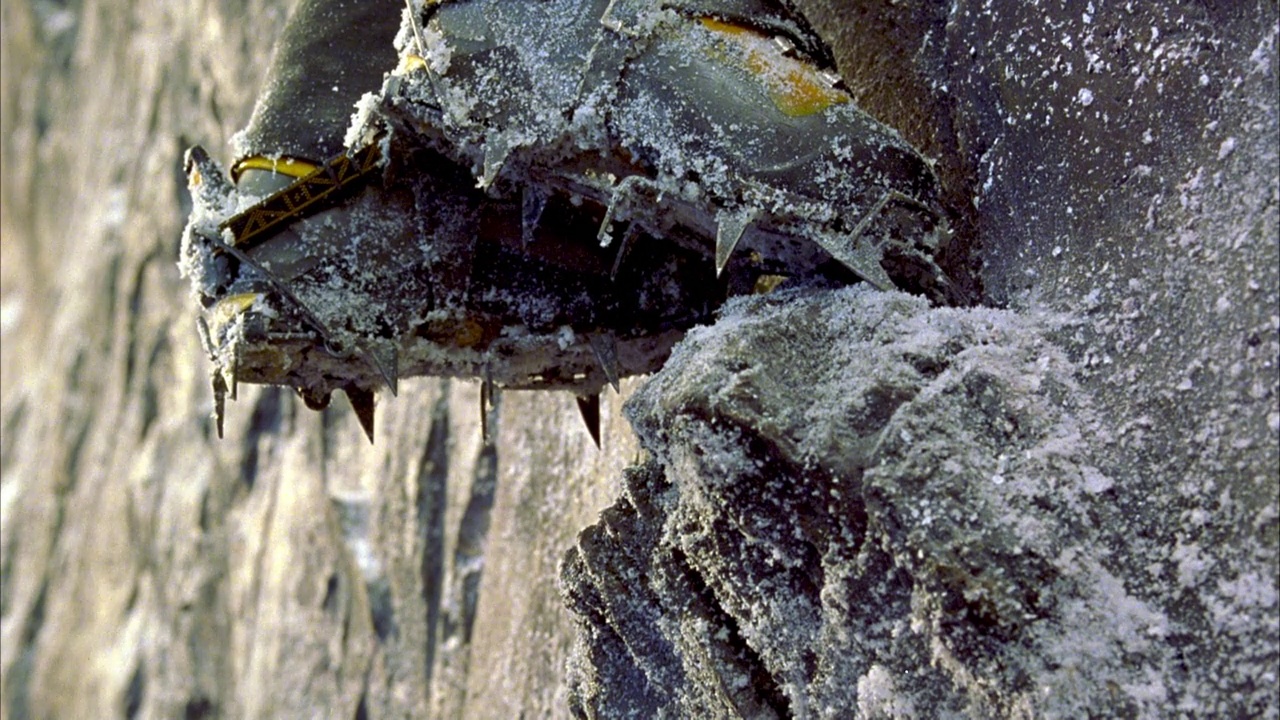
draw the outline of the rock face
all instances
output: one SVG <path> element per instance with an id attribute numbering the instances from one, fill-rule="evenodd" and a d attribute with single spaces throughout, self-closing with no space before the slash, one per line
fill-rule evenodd
<path id="1" fill-rule="evenodd" d="M 575 536 L 613 497 L 605 478 L 617 478 L 636 452 L 614 396 L 604 398 L 604 453 L 596 451 L 568 394 L 503 394 L 493 419 L 494 446 L 481 447 L 477 384 L 426 380 L 405 383 L 398 398 L 380 401 L 377 443 L 370 447 L 345 403 L 322 415 L 309 412 L 290 392 L 244 385 L 229 409 L 226 440 L 217 441 L 209 418 L 212 399 L 187 288 L 176 272 L 177 240 L 190 205 L 180 156 L 194 142 L 225 151 L 227 138 L 245 124 L 288 3 L 3 3 L 3 419 L 0 554 L 0 713 L 6 718 L 99 717 L 209 718 L 438 716 L 509 717 L 511 707 L 550 712 L 556 708 L 573 627 L 555 584 L 556 564 Z"/>
<path id="2" fill-rule="evenodd" d="M 1271 3 L 1048 8 L 1013 1 L 899 4 L 842 0 L 794 0 L 824 36 L 863 107 L 936 157 L 992 309 L 929 309 L 920 299 L 853 289 L 799 288 L 734 304 L 713 327 L 696 330 L 657 376 L 623 384 L 633 435 L 614 396 L 605 404 L 604 453 L 594 450 L 566 394 L 504 393 L 494 414 L 494 444 L 482 444 L 473 385 L 414 380 L 381 404 L 376 445 L 368 446 L 346 407 L 314 415 L 281 390 L 242 387 L 221 443 L 213 437 L 205 363 L 173 259 L 187 203 L 179 156 L 191 142 L 218 149 L 244 123 L 288 2 L 3 2 L 3 121 L 0 487 L 0 713 L 5 717 L 699 716 L 1276 716 L 1280 627 L 1276 582 L 1279 533 L 1280 186 L 1277 182 L 1277 8 Z"/>
<path id="3" fill-rule="evenodd" d="M 1118 575 L 1112 548 L 1147 549 L 1130 538 L 1113 470 L 1097 468 L 1108 426 L 1076 379 L 1078 367 L 1050 335 L 1070 329 L 1067 318 L 999 310 L 938 310 L 913 297 L 845 289 L 781 293 L 728 307 L 715 327 L 691 332 L 663 370 L 633 396 L 626 411 L 654 459 L 629 473 L 626 496 L 585 533 L 564 563 L 567 595 L 584 623 L 575 699 L 606 717 L 650 717 L 665 709 L 681 716 L 845 716 L 852 709 L 871 717 L 955 715 L 1155 715 L 1186 697 L 1156 682 L 1176 660 L 1167 638 L 1183 630 L 1151 596 L 1154 585 Z"/>
<path id="4" fill-rule="evenodd" d="M 797 0 L 833 44 L 844 75 L 867 109 L 941 155 L 940 171 L 970 208 L 988 301 L 1008 312 L 929 310 L 905 300 L 846 291 L 799 294 L 738 305 L 710 329 L 695 333 L 627 408 L 651 463 L 629 474 L 627 491 L 567 556 L 563 580 L 582 627 L 571 697 L 586 715 L 786 716 L 1276 716 L 1278 491 L 1277 316 L 1276 14 L 1262 6 L 1058 9 L 1017 3 L 882 4 Z"/>

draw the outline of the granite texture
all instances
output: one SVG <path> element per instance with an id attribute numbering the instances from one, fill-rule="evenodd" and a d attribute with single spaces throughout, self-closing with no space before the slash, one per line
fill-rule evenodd
<path id="1" fill-rule="evenodd" d="M 228 138 L 246 123 L 289 2 L 201 0 L 186 3 L 2 0 L 0 283 L 0 713 L 4 718 L 682 716 L 1275 716 L 1277 703 L 1280 398 L 1280 186 L 1277 182 L 1277 6 L 1269 2 L 1053 5 L 1005 1 L 916 4 L 794 0 L 832 45 L 835 61 L 864 108 L 940 160 L 964 255 L 982 279 L 987 308 L 932 309 L 910 296 L 806 287 L 738 303 L 680 347 L 667 369 L 606 399 L 603 453 L 593 447 L 567 394 L 503 393 L 491 447 L 481 443 L 475 384 L 416 379 L 381 404 L 376 444 L 368 446 L 346 405 L 314 415 L 287 391 L 242 386 L 221 443 L 214 437 L 206 363 L 174 258 L 188 202 L 180 153 L 197 141 L 228 160 Z"/>

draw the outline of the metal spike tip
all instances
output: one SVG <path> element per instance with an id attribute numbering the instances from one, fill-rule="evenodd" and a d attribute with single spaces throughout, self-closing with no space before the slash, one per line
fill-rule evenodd
<path id="1" fill-rule="evenodd" d="M 499 136 L 487 141 L 484 150 L 483 169 L 481 178 L 477 181 L 477 189 L 488 190 L 496 180 L 507 160 L 512 148 L 508 139 L 504 136 Z"/>
<path id="2" fill-rule="evenodd" d="M 241 359 L 241 350 L 238 342 L 233 342 L 231 349 L 231 362 L 228 370 L 229 378 L 230 398 L 234 401 L 238 399 L 238 383 L 239 367 Z"/>
<path id="3" fill-rule="evenodd" d="M 716 237 L 715 264 L 717 277 L 719 277 L 746 230 L 758 213 L 754 210 L 744 212 L 722 213 L 719 218 Z"/>
<path id="4" fill-rule="evenodd" d="M 620 268 L 629 249 L 639 235 L 640 231 L 637 223 L 630 223 L 624 232 L 610 272 L 610 280 L 615 281 Z"/>
<path id="5" fill-rule="evenodd" d="M 217 356 L 214 344 L 207 322 L 203 316 L 196 316 L 198 334 L 202 347 L 210 361 L 216 363 L 217 361 Z"/>
<path id="6" fill-rule="evenodd" d="M 223 438 L 225 403 L 227 391 L 225 379 L 219 369 L 215 369 L 212 374 L 211 382 L 214 395 L 214 405 L 213 416 L 215 423 L 217 435 L 219 439 Z"/>
<path id="7" fill-rule="evenodd" d="M 877 289 L 884 291 L 894 290 L 896 286 L 882 267 L 883 252 L 880 248 L 855 240 L 851 243 L 853 247 L 842 247 L 842 242 L 838 240 L 830 246 L 821 242 L 834 258 Z M 850 243 L 847 239 L 843 243 Z"/>
<path id="8" fill-rule="evenodd" d="M 480 415 L 482 435 L 482 443 L 487 446 L 491 443 L 492 439 L 490 431 L 489 419 L 489 415 L 492 408 L 492 401 L 494 390 L 492 381 L 487 378 L 481 381 L 480 396 L 480 405 L 479 409 Z"/>
<path id="9" fill-rule="evenodd" d="M 601 247 L 607 247 L 613 242 L 612 229 L 615 222 L 626 211 L 626 204 L 632 200 L 637 187 L 642 183 L 638 176 L 628 176 L 613 186 L 597 235 Z"/>
<path id="10" fill-rule="evenodd" d="M 617 200 L 612 199 L 607 207 L 603 218 L 597 232 L 597 237 L 601 247 L 608 247 L 612 242 L 612 230 Z"/>
<path id="11" fill-rule="evenodd" d="M 616 393 L 620 392 L 619 375 L 619 366 L 617 354 L 616 340 L 612 334 L 593 333 L 588 335 L 588 340 L 608 382 L 613 388 Z"/>
<path id="12" fill-rule="evenodd" d="M 382 341 L 375 341 L 361 347 L 362 352 L 367 361 L 383 380 L 394 398 L 397 394 L 398 386 L 398 348 L 394 342 Z"/>
<path id="13" fill-rule="evenodd" d="M 371 444 L 374 442 L 374 423 L 376 398 L 372 390 L 351 386 L 347 386 L 344 390 L 360 424 Z"/>
<path id="14" fill-rule="evenodd" d="M 912 199 L 895 191 L 887 191 L 863 217 L 850 235 L 846 237 L 819 236 L 816 240 L 833 258 L 878 289 L 887 291 L 895 289 L 895 285 L 882 267 L 883 252 L 880 247 L 863 240 L 864 236 L 889 202 L 893 200 L 904 200 L 918 204 Z"/>
<path id="15" fill-rule="evenodd" d="M 585 396 L 581 395 L 574 396 L 582 419 L 597 449 L 601 449 L 600 404 L 600 395 L 597 393 Z"/>

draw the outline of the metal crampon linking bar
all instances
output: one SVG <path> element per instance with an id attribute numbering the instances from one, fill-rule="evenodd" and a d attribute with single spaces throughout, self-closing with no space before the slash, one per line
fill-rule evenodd
<path id="1" fill-rule="evenodd" d="M 375 141 L 353 153 L 342 153 L 330 159 L 312 172 L 300 178 L 288 186 L 222 223 L 218 228 L 232 231 L 234 247 L 246 251 L 251 250 L 294 221 L 331 207 L 363 186 L 378 171 L 381 158 L 379 143 Z"/>

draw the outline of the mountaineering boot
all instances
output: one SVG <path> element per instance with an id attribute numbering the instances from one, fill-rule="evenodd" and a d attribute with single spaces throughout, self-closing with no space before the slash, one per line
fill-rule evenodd
<path id="1" fill-rule="evenodd" d="M 325 406 L 332 390 L 345 390 L 370 434 L 374 392 L 415 374 L 482 378 L 488 388 L 565 389 L 587 399 L 626 376 L 656 371 L 688 328 L 710 322 L 729 295 L 809 284 L 858 282 L 925 294 L 938 303 L 963 302 L 934 259 L 951 237 L 932 165 L 893 131 L 857 108 L 830 67 L 830 54 L 802 19 L 777 0 L 465 0 L 410 2 L 405 13 L 388 0 L 342 3 L 302 0 L 286 29 L 253 117 L 235 142 L 234 188 L 203 151 L 188 157 L 195 207 L 184 237 L 182 265 L 203 305 L 202 335 L 215 366 L 215 408 L 242 381 L 293 386 L 313 409 Z"/>

